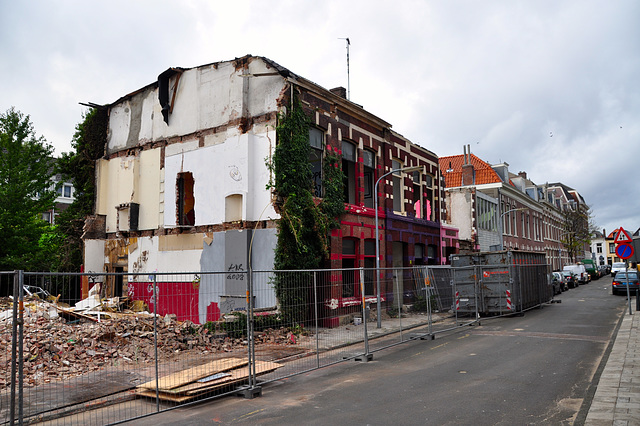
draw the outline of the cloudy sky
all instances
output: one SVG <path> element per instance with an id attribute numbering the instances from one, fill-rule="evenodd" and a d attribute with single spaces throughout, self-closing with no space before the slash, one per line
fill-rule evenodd
<path id="1" fill-rule="evenodd" d="M 159 73 L 170 67 L 192 67 L 251 54 L 268 57 L 286 68 L 327 88 L 347 86 L 346 37 L 350 39 L 350 99 L 393 125 L 394 130 L 441 156 L 461 154 L 464 145 L 470 144 L 472 152 L 489 163 L 507 162 L 512 172 L 526 171 L 530 179 L 539 184 L 559 181 L 578 190 L 592 209 L 595 224 L 609 232 L 620 225 L 632 232 L 640 227 L 640 37 L 640 3 L 636 0 L 545 0 L 321 1 L 210 1 L 118 0 L 106 2 L 32 0 L 27 2 L 0 0 L 0 112 L 13 106 L 30 116 L 37 134 L 45 137 L 59 153 L 71 150 L 70 140 L 85 108 L 78 102 L 109 103 L 156 80 Z"/>

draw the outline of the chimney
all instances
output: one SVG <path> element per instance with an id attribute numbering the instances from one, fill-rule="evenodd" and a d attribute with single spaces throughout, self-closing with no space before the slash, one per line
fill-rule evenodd
<path id="1" fill-rule="evenodd" d="M 332 89 L 330 89 L 330 92 L 342 98 L 347 99 L 347 93 L 345 88 L 340 86 Z"/>
<path id="2" fill-rule="evenodd" d="M 525 179 L 527 179 L 527 174 L 525 173 L 527 172 L 521 171 L 517 174 L 521 177 Z"/>
<path id="3" fill-rule="evenodd" d="M 471 185 L 475 185 L 475 172 L 474 167 L 471 163 L 470 158 L 471 153 L 469 144 L 467 147 L 463 146 L 464 154 L 464 163 L 462 166 L 462 185 L 465 186 Z"/>

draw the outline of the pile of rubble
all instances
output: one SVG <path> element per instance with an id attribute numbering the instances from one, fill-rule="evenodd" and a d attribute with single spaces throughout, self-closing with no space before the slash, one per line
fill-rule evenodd
<path id="1" fill-rule="evenodd" d="M 156 317 L 154 332 L 154 314 L 130 311 L 118 312 L 99 311 L 94 305 L 91 312 L 75 312 L 38 299 L 25 300 L 23 357 L 24 361 L 24 384 L 30 386 L 66 379 L 110 366 L 127 369 L 140 368 L 155 361 L 156 355 L 156 340 L 158 361 L 175 360 L 185 356 L 191 358 L 203 355 L 244 350 L 247 344 L 246 340 L 233 338 L 218 330 L 212 330 L 211 324 L 205 325 L 176 321 L 175 316 Z M 10 385 L 12 335 L 12 316 L 6 313 L 12 307 L 0 302 L 5 315 L 0 321 L 0 368 L 7 373 L 0 375 L 0 391 Z M 297 342 L 286 329 L 270 330 L 256 334 L 256 343 L 287 345 Z"/>

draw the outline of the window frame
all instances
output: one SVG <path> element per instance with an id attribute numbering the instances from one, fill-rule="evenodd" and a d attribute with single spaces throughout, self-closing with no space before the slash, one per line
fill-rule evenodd
<path id="1" fill-rule="evenodd" d="M 309 161 L 311 169 L 311 176 L 314 196 L 320 198 L 324 196 L 323 191 L 324 189 L 322 184 L 325 141 L 325 133 L 323 129 L 313 126 L 309 127 Z M 319 140 L 319 144 L 315 142 Z M 314 132 L 317 137 L 314 137 Z"/>
<path id="2" fill-rule="evenodd" d="M 342 169 L 344 176 L 344 190 L 343 201 L 348 204 L 357 204 L 357 183 L 356 179 L 357 171 L 357 164 L 358 157 L 357 153 L 358 149 L 357 144 L 344 138 L 341 142 L 342 152 Z M 351 159 L 349 153 L 345 148 L 347 147 L 353 147 L 353 155 Z"/>

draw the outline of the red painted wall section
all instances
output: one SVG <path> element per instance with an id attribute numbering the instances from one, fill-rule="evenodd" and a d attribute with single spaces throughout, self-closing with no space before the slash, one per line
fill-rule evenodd
<path id="1" fill-rule="evenodd" d="M 163 316 L 167 314 L 175 314 L 178 321 L 184 321 L 188 320 L 196 324 L 200 323 L 198 307 L 199 307 L 199 287 L 192 282 L 157 282 L 158 305 L 154 307 L 153 282 L 128 282 L 128 289 L 129 297 L 133 300 L 140 300 L 147 304 L 151 313 L 156 309 L 157 314 Z M 212 302 L 207 308 L 206 321 L 215 321 L 219 320 L 221 316 L 218 304 Z"/>

